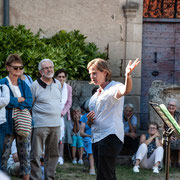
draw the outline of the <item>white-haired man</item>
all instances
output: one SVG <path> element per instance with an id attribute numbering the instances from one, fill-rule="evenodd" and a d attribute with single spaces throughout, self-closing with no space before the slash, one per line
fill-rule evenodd
<path id="1" fill-rule="evenodd" d="M 54 74 L 54 66 L 53 62 L 49 59 L 43 59 L 39 64 L 39 70 L 41 77 L 32 83 L 31 88 L 33 99 L 32 116 L 34 123 L 34 128 L 32 140 L 31 161 L 31 179 L 38 180 L 42 178 L 42 174 L 40 164 L 40 157 L 43 153 L 43 149 L 45 146 L 45 154 L 44 165 L 45 173 L 45 180 L 54 179 L 56 167 L 59 156 L 58 145 L 60 136 L 61 114 L 61 86 L 59 81 L 53 78 Z"/>
<path id="2" fill-rule="evenodd" d="M 138 140 L 136 132 L 137 124 L 137 118 L 134 114 L 134 106 L 131 104 L 128 104 L 124 105 L 123 121 L 124 125 L 124 130 L 125 134 L 124 141 L 123 150 L 121 151 L 125 151 L 127 153 L 128 150 L 128 155 L 132 155 L 137 151 L 139 143 Z"/>

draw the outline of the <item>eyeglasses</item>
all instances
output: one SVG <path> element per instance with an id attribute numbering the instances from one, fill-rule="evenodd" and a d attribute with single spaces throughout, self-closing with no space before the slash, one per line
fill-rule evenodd
<path id="1" fill-rule="evenodd" d="M 45 67 L 40 70 L 49 70 L 50 69 L 51 70 L 55 67 L 53 66 L 48 66 L 50 67 Z"/>
<path id="2" fill-rule="evenodd" d="M 173 107 L 174 107 L 176 106 L 172 104 L 168 104 L 168 106 Z"/>
<path id="3" fill-rule="evenodd" d="M 23 70 L 24 68 L 24 66 L 14 66 L 8 65 L 11 67 L 15 70 Z"/>
<path id="4" fill-rule="evenodd" d="M 57 76 L 57 78 L 65 78 L 65 76 Z"/>
<path id="5" fill-rule="evenodd" d="M 124 110 L 127 112 L 132 113 L 134 111 L 130 110 Z"/>
<path id="6" fill-rule="evenodd" d="M 149 130 L 154 130 L 158 128 L 153 127 L 149 127 Z"/>

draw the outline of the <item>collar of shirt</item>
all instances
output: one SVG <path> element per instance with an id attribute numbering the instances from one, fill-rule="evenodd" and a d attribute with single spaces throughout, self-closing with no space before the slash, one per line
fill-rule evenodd
<path id="1" fill-rule="evenodd" d="M 46 83 L 39 78 L 37 80 L 39 84 L 40 85 L 45 89 L 47 85 Z M 56 83 L 55 79 L 53 77 L 53 82 Z"/>

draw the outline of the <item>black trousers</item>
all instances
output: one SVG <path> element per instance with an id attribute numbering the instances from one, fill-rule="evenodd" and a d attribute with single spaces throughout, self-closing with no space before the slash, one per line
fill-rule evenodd
<path id="1" fill-rule="evenodd" d="M 97 170 L 97 180 L 116 180 L 116 175 L 115 171 L 117 158 L 121 150 L 123 144 L 115 134 L 112 134 L 108 136 L 96 143 L 93 143 L 93 154 Z"/>

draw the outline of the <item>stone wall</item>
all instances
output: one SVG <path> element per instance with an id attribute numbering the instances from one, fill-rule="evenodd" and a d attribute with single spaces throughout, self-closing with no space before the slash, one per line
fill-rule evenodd
<path id="1" fill-rule="evenodd" d="M 101 51 L 105 51 L 108 53 L 108 57 L 112 66 L 113 72 L 113 76 L 124 76 L 124 67 L 129 59 L 134 59 L 141 56 L 142 28 L 142 20 L 143 0 L 133 0 L 132 2 L 127 0 L 79 0 L 50 0 L 52 1 L 44 0 L 30 0 L 26 1 L 22 0 L 14 0 L 10 2 L 10 25 L 25 24 L 27 28 L 31 29 L 32 32 L 37 33 L 39 29 L 42 29 L 41 36 L 50 37 L 60 30 L 65 29 L 63 30 L 71 31 L 75 29 L 78 29 L 87 36 L 87 41 L 95 42 Z M 135 77 L 140 77 L 141 71 L 139 66 L 139 71 L 136 71 Z M 3 10 L 3 0 L 1 0 L 0 7 Z M 1 10 L 0 19 L 3 20 L 3 12 Z"/>
<path id="2" fill-rule="evenodd" d="M 41 35 L 47 37 L 54 35 L 58 31 L 63 29 L 69 31 L 76 29 L 80 29 L 81 33 L 85 34 L 87 36 L 87 40 L 90 41 L 95 42 L 102 51 L 107 50 L 107 46 L 109 42 L 116 42 L 121 41 L 125 39 L 125 20 L 123 11 L 122 7 L 126 2 L 126 0 L 88 0 L 50 0 L 30 0 L 26 1 L 22 0 L 14 0 L 10 2 L 10 24 L 12 25 L 25 24 L 27 28 L 30 28 L 36 34 L 41 27 L 43 31 Z"/>
<path id="3" fill-rule="evenodd" d="M 4 24 L 3 23 L 3 0 L 1 0 L 0 3 L 0 25 Z"/>
<path id="4" fill-rule="evenodd" d="M 72 89 L 72 97 L 73 103 L 72 101 L 72 106 L 78 105 L 81 106 L 85 100 L 86 100 L 91 97 L 92 93 L 92 90 L 95 86 L 91 84 L 90 85 L 88 81 L 68 81 L 68 84 L 71 85 Z"/>

